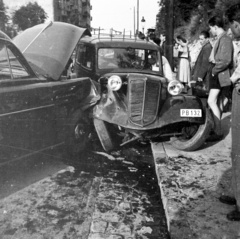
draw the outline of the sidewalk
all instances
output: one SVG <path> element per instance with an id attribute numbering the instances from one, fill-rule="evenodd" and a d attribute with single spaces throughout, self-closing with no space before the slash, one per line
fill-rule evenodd
<path id="1" fill-rule="evenodd" d="M 153 143 L 152 146 L 154 154 L 155 163 L 164 206 L 167 218 L 171 239 L 186 239 L 190 238 L 203 239 L 235 239 L 240 238 L 240 222 L 231 222 L 226 219 L 226 214 L 234 209 L 234 207 L 220 203 L 218 199 L 221 193 L 229 194 L 231 175 L 231 160 L 230 156 L 231 146 L 231 138 L 230 123 L 231 117 L 230 113 L 226 113 L 223 120 L 223 124 L 225 139 L 216 143 L 207 143 L 199 150 L 195 152 L 186 152 L 175 150 L 168 142 L 164 143 Z"/>

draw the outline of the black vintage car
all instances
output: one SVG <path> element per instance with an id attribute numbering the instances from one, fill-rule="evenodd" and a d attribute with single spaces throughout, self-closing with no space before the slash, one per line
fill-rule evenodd
<path id="1" fill-rule="evenodd" d="M 204 107 L 200 99 L 194 96 L 182 92 L 183 87 L 181 83 L 175 80 L 170 81 L 164 76 L 164 72 L 161 53 L 159 47 L 154 43 L 122 35 L 112 36 L 104 36 L 100 34 L 95 36 L 84 36 L 79 42 L 76 49 L 75 70 L 78 77 L 87 76 L 94 80 L 96 86 L 101 96 L 100 100 L 93 109 L 93 115 L 95 128 L 103 147 L 107 151 L 113 149 L 115 145 L 116 140 L 111 140 L 121 136 L 120 146 L 135 140 L 146 140 L 169 136 L 173 146 L 181 150 L 189 151 L 193 151 L 199 148 L 207 138 L 213 123 L 209 110 Z"/>
<path id="2" fill-rule="evenodd" d="M 1 160 L 7 159 L 7 156 L 12 158 L 32 154 L 46 150 L 55 146 L 64 145 L 71 148 L 69 152 L 80 151 L 84 146 L 88 136 L 88 115 L 84 112 L 99 100 L 99 96 L 92 82 L 88 77 L 80 78 L 69 79 L 64 74 L 66 71 L 66 67 L 77 43 L 82 36 L 91 34 L 86 29 L 80 28 L 66 23 L 54 22 L 55 23 L 43 24 L 27 29 L 12 41 L 4 33 L 0 32 L 0 134 Z"/>

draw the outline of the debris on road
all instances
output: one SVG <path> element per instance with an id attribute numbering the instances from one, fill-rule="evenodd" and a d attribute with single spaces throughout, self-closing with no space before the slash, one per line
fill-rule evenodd
<path id="1" fill-rule="evenodd" d="M 12 238 L 17 239 L 36 239 L 53 238 L 70 239 L 81 238 L 85 239 L 128 238 L 142 238 L 165 239 L 169 238 L 164 211 L 161 202 L 161 198 L 154 167 L 153 160 L 149 162 L 149 154 L 136 154 L 134 150 L 129 150 L 135 155 L 121 156 L 127 164 L 117 160 L 108 160 L 110 155 L 105 153 L 101 154 L 92 154 L 82 162 L 76 162 L 72 165 L 52 176 L 44 179 L 25 188 L 0 201 L 0 231 L 1 239 L 8 239 Z"/>

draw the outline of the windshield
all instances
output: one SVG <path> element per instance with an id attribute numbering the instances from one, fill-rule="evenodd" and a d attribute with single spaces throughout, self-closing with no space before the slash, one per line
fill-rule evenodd
<path id="1" fill-rule="evenodd" d="M 98 68 L 101 69 L 132 69 L 134 68 L 140 70 L 145 70 L 154 72 L 158 72 L 162 73 L 162 65 L 160 60 L 160 55 L 158 51 L 156 50 L 139 49 L 131 48 L 100 48 L 98 51 Z"/>

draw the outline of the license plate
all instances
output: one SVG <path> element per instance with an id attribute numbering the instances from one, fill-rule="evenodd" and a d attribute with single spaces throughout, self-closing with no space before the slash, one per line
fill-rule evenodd
<path id="1" fill-rule="evenodd" d="M 181 109 L 180 112 L 180 116 L 183 117 L 202 117 L 202 110 L 200 109 Z"/>

